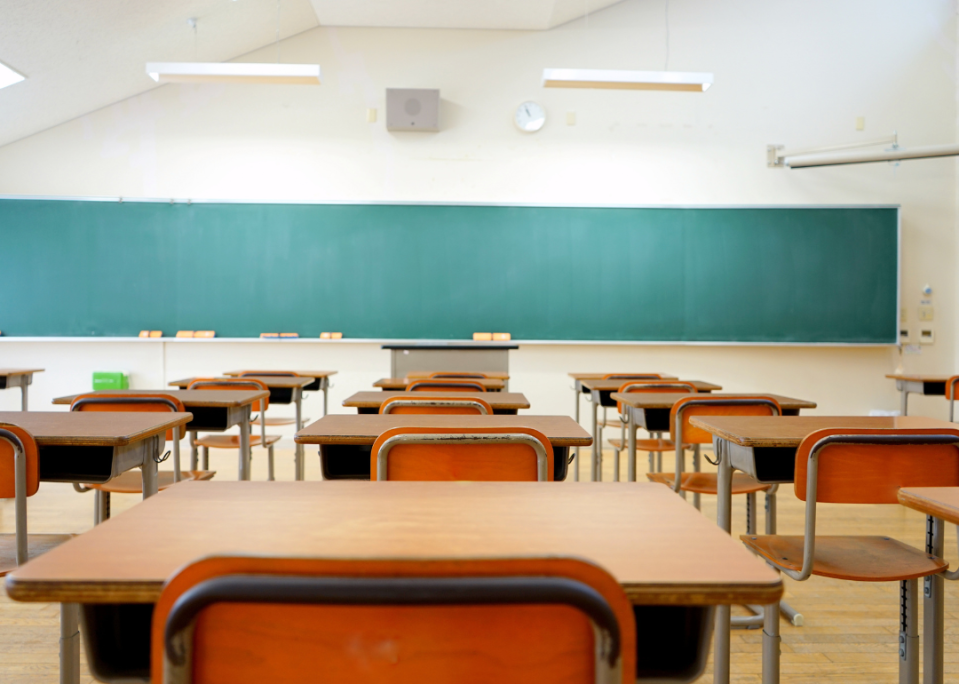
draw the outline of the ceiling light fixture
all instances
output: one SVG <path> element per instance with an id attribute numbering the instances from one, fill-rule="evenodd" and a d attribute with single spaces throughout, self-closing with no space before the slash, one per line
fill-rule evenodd
<path id="1" fill-rule="evenodd" d="M 209 83 L 216 82 L 320 85 L 321 81 L 320 65 L 314 64 L 257 63 L 213 63 L 191 62 L 170 62 L 166 63 L 146 63 L 146 73 L 157 83 Z"/>
<path id="2" fill-rule="evenodd" d="M 1 89 L 25 80 L 25 76 L 19 73 L 2 63 L 0 63 L 0 89 Z"/>
<path id="3" fill-rule="evenodd" d="M 669 0 L 665 1 L 665 56 L 664 69 L 660 71 L 641 71 L 623 70 L 544 68 L 542 83 L 544 87 L 555 88 L 579 88 L 602 89 L 647 90 L 682 92 L 705 92 L 713 83 L 714 78 L 712 73 L 702 72 L 687 72 L 669 71 L 670 41 Z M 586 0 L 585 10 L 584 39 L 588 28 L 589 11 L 588 0 Z"/>
<path id="4" fill-rule="evenodd" d="M 584 88 L 704 92 L 713 84 L 713 73 L 662 71 L 646 71 L 546 68 L 543 72 L 543 86 L 558 88 Z"/>

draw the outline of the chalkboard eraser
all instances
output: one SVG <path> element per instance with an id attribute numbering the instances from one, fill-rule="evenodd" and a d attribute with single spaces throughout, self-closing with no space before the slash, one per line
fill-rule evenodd
<path id="1" fill-rule="evenodd" d="M 501 332 L 499 333 L 492 333 L 492 341 L 511 341 L 511 333 L 505 333 Z"/>
<path id="2" fill-rule="evenodd" d="M 138 337 L 142 338 L 146 338 L 150 337 L 150 331 L 148 330 L 141 330 L 139 333 Z"/>
<path id="3" fill-rule="evenodd" d="M 299 337 L 298 333 L 293 333 L 287 332 L 289 333 L 280 333 L 279 336 L 281 338 L 290 339 L 297 338 Z"/>
<path id="4" fill-rule="evenodd" d="M 154 330 L 153 331 L 149 330 L 143 330 L 139 332 L 138 337 L 143 338 L 158 338 L 162 337 L 162 331 Z"/>
<path id="5" fill-rule="evenodd" d="M 193 338 L 195 335 L 195 331 L 185 330 L 181 330 L 176 333 L 176 338 Z"/>
<path id="6" fill-rule="evenodd" d="M 493 334 L 488 332 L 473 332 L 473 341 L 492 341 L 493 337 Z"/>
<path id="7" fill-rule="evenodd" d="M 195 331 L 193 337 L 198 338 L 215 338 L 215 331 L 209 330 L 204 331 Z"/>
<path id="8" fill-rule="evenodd" d="M 278 333 L 261 333 L 259 337 L 262 339 L 263 338 L 277 338 L 281 335 Z"/>
<path id="9" fill-rule="evenodd" d="M 320 339 L 342 339 L 343 335 L 342 332 L 322 332 L 320 335 Z"/>

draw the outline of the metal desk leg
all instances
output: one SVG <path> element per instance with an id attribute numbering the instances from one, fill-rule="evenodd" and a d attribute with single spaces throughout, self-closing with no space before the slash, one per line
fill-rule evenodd
<path id="1" fill-rule="evenodd" d="M 323 402 L 323 414 L 324 418 L 327 414 L 328 404 L 328 393 L 329 381 L 327 377 L 322 384 Z"/>
<path id="2" fill-rule="evenodd" d="M 79 684 L 80 678 L 80 637 L 78 624 L 79 620 L 79 606 L 75 603 L 61 603 L 60 614 L 60 684 Z"/>
<path id="3" fill-rule="evenodd" d="M 592 412 L 592 434 L 593 438 L 591 472 L 591 481 L 601 481 L 602 477 L 601 468 L 601 447 L 598 443 L 597 437 L 598 423 L 598 404 L 591 396 Z"/>
<path id="4" fill-rule="evenodd" d="M 156 446 L 152 454 L 148 455 L 146 461 L 141 465 L 142 481 L 142 498 L 146 499 L 158 492 L 158 465 L 157 461 L 161 454 L 164 443 L 161 436 L 154 437 Z"/>
<path id="5" fill-rule="evenodd" d="M 628 482 L 636 482 L 636 467 L 637 463 L 636 444 L 636 435 L 637 427 L 631 410 L 627 408 L 628 455 L 627 467 L 628 471 Z"/>
<path id="6" fill-rule="evenodd" d="M 21 384 L 22 404 L 22 411 L 24 412 L 28 411 L 28 384 L 25 377 L 20 381 L 24 384 Z"/>
<path id="7" fill-rule="evenodd" d="M 941 684 L 944 680 L 943 668 L 944 656 L 944 579 L 941 574 L 923 578 L 923 684 Z M 927 516 L 926 537 L 926 550 L 928 554 L 941 558 L 944 551 L 945 524 L 943 520 L 932 516 Z"/>
<path id="8" fill-rule="evenodd" d="M 764 607 L 764 615 L 762 655 L 762 684 L 780 684 L 780 667 L 781 641 L 779 619 L 779 604 L 772 604 Z M 730 607 L 726 606 L 727 612 Z"/>
<path id="9" fill-rule="evenodd" d="M 303 480 L 305 477 L 305 472 L 304 449 L 302 444 L 296 443 L 295 448 L 295 480 Z M 296 429 L 298 433 L 302 428 L 302 392 L 298 392 L 296 396 L 295 406 L 296 414 Z"/>
<path id="10" fill-rule="evenodd" d="M 918 579 L 900 581 L 900 599 L 899 666 L 899 684 L 919 684 L 919 646 L 918 623 Z M 938 681 L 931 678 L 932 673 L 926 671 L 925 676 L 926 681 Z"/>
<path id="11" fill-rule="evenodd" d="M 730 670 L 730 625 L 731 607 L 727 605 L 717 606 L 716 615 L 714 650 L 714 684 L 729 684 Z M 728 535 L 731 530 L 731 500 L 732 468 L 726 453 L 726 444 L 724 440 L 716 440 L 716 457 L 719 461 L 717 483 L 717 523 Z M 778 609 L 770 612 L 778 622 Z"/>
<path id="12" fill-rule="evenodd" d="M 196 431 L 189 431 L 189 443 L 191 451 L 191 470 L 198 470 L 198 448 L 196 444 Z"/>
<path id="13" fill-rule="evenodd" d="M 173 451 L 172 458 L 173 456 L 174 482 L 179 482 L 182 478 L 181 471 L 180 448 L 180 433 L 179 435 L 180 427 L 174 428 Z"/>
<path id="14" fill-rule="evenodd" d="M 574 417 L 577 424 L 579 424 L 580 416 L 580 396 L 581 392 L 574 381 L 574 394 L 575 398 Z M 574 481 L 579 481 L 579 468 L 580 458 L 579 460 L 580 447 L 575 447 L 573 462 L 573 469 Z"/>
<path id="15" fill-rule="evenodd" d="M 903 417 L 907 415 L 908 392 L 904 385 L 901 391 L 901 396 L 900 413 Z"/>
<path id="16" fill-rule="evenodd" d="M 244 408 L 244 415 L 240 422 L 240 447 L 239 452 L 238 475 L 239 480 L 246 481 L 250 479 L 250 472 L 252 459 L 250 433 L 250 422 L 251 408 L 249 405 Z"/>

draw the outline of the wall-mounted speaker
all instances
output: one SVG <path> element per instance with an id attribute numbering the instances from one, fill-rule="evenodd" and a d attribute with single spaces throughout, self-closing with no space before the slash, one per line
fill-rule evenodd
<path id="1" fill-rule="evenodd" d="M 440 93 L 439 89 L 404 89 L 388 88 L 386 92 L 387 130 L 392 131 L 415 131 L 434 132 L 439 130 L 439 107 Z"/>

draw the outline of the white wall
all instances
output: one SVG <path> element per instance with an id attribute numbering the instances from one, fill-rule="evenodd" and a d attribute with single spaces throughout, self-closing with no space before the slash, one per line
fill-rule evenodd
<path id="1" fill-rule="evenodd" d="M 956 15 L 954 0 L 798 2 L 671 0 L 671 69 L 715 71 L 716 85 L 705 94 L 645 93 L 542 89 L 539 81 L 543 66 L 662 69 L 665 55 L 662 2 L 628 0 L 590 17 L 547 32 L 318 28 L 282 42 L 283 60 L 320 62 L 324 73 L 323 86 L 166 86 L 0 148 L 0 194 L 359 201 L 377 200 L 645 204 L 901 203 L 903 210 L 903 301 L 914 329 L 920 287 L 927 282 L 935 289 L 937 343 L 903 359 L 907 371 L 952 372 L 956 361 L 956 172 L 951 159 L 797 171 L 766 169 L 765 148 L 771 142 L 799 148 L 879 137 L 897 130 L 906 147 L 956 140 Z M 528 392 L 537 412 L 570 411 L 567 371 L 649 369 L 720 382 L 730 389 L 776 391 L 818 400 L 825 411 L 852 413 L 899 406 L 894 387 L 881 376 L 897 367 L 897 354 L 889 349 L 620 346 L 524 346 L 514 356 L 515 388 Z M 0 353 L 5 366 L 30 358 L 52 370 L 41 380 L 52 394 L 85 388 L 91 364 L 128 365 L 152 385 L 159 376 L 142 347 L 3 343 Z M 396 134 L 385 131 L 384 88 L 405 86 L 441 88 L 443 130 L 436 134 Z M 199 345 L 178 346 L 166 375 L 216 372 L 263 361 L 285 366 L 291 349 L 226 344 L 211 356 Z M 385 352 L 361 345 L 307 346 L 310 364 L 342 370 L 337 390 L 360 390 L 389 369 Z M 536 135 L 522 135 L 511 124 L 515 106 L 530 98 L 546 106 L 548 125 Z M 915 411 L 944 416 L 944 401 L 914 400 Z M 366 107 L 379 108 L 378 123 L 365 123 Z M 853 130 L 856 116 L 866 117 L 866 132 Z M 273 60 L 272 47 L 247 59 Z M 576 111 L 577 125 L 565 125 L 566 111 Z M 84 371 L 73 376 L 71 363 L 81 358 Z"/>

